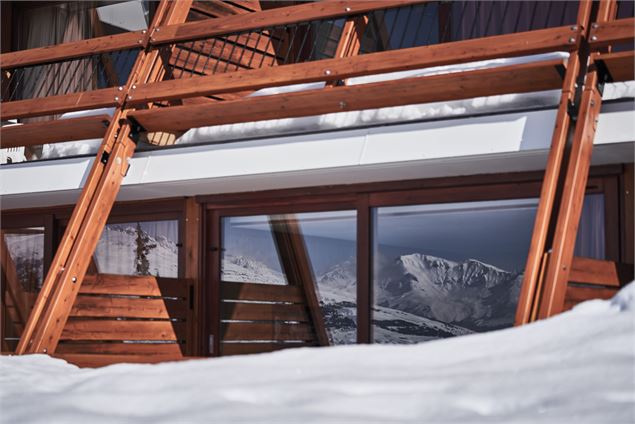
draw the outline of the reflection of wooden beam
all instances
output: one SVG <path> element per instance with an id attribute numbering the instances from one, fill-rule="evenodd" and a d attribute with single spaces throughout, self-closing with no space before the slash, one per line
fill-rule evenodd
<path id="1" fill-rule="evenodd" d="M 301 284 L 304 290 L 307 304 L 319 344 L 323 346 L 329 345 L 329 341 L 322 312 L 320 308 L 316 282 L 314 277 L 310 260 L 298 220 L 294 215 L 275 215 L 270 217 L 270 223 L 283 268 L 289 284 Z"/>

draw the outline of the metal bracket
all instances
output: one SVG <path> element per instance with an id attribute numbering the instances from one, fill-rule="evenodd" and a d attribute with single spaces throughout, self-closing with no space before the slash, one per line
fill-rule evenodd
<path id="1" fill-rule="evenodd" d="M 139 144 L 138 143 L 140 139 L 141 133 L 146 131 L 146 130 L 140 123 L 139 125 L 138 121 L 134 118 L 130 116 L 127 119 L 130 126 L 130 133 L 129 137 L 133 140 L 135 144 Z"/>
<path id="2" fill-rule="evenodd" d="M 100 161 L 101 163 L 105 165 L 107 164 L 110 157 L 110 153 L 106 151 L 103 151 Z"/>
<path id="3" fill-rule="evenodd" d="M 598 76 L 597 81 L 597 88 L 600 94 L 603 95 L 604 85 L 607 83 L 613 82 L 614 80 L 608 68 L 603 60 L 595 60 L 594 63 Z"/>
<path id="4" fill-rule="evenodd" d="M 572 121 L 576 121 L 577 119 L 579 109 L 577 103 L 570 101 L 569 100 L 567 107 L 567 113 Z"/>

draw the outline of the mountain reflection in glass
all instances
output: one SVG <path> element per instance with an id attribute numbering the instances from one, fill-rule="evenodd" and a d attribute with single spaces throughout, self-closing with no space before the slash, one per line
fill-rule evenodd
<path id="1" fill-rule="evenodd" d="M 336 211 L 308 213 L 228 217 L 222 219 L 222 246 L 221 281 L 279 285 L 296 284 L 303 285 L 294 274 L 295 262 L 301 255 L 310 266 L 310 284 L 315 286 L 323 321 L 326 328 L 330 344 L 348 344 L 356 342 L 357 325 L 356 278 L 356 211 Z M 289 248 L 284 246 L 284 241 L 290 231 L 299 234 L 300 245 L 292 244 L 294 251 L 289 252 Z"/>
<path id="2" fill-rule="evenodd" d="M 413 343 L 509 327 L 513 324 L 537 206 L 537 199 L 508 200 L 387 207 L 373 209 L 373 287 L 372 328 L 374 341 L 381 343 Z M 576 247 L 577 252 L 583 252 L 588 256 L 601 258 L 604 254 L 603 195 L 591 195 L 586 197 L 579 238 L 585 241 Z"/>

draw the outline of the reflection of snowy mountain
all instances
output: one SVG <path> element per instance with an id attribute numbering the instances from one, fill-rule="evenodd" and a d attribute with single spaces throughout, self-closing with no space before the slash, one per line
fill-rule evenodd
<path id="1" fill-rule="evenodd" d="M 223 255 L 222 262 L 222 274 L 221 278 L 223 281 L 236 282 L 246 282 L 264 284 L 269 284 L 282 285 L 286 284 L 284 275 L 280 272 L 271 269 L 263 263 L 253 259 L 243 256 Z"/>
<path id="2" fill-rule="evenodd" d="M 373 324 L 375 341 L 387 343 L 410 343 L 467 334 L 512 325 L 522 276 L 516 273 L 508 272 L 472 259 L 461 262 L 454 262 L 439 258 L 416 253 L 402 256 L 378 269 L 374 291 Z M 334 266 L 317 278 L 320 302 L 332 343 L 354 343 L 356 339 L 356 264 L 352 258 Z M 274 284 L 284 284 L 283 276 L 260 262 L 240 256 L 226 256 L 223 261 L 223 279 L 230 281 L 243 281 Z"/>
<path id="3" fill-rule="evenodd" d="M 135 263 L 136 257 L 137 231 L 135 227 L 109 226 L 105 228 L 95 252 L 95 259 L 99 272 L 129 275 L 134 275 L 136 270 Z M 147 257 L 149 264 L 149 270 L 152 275 L 174 278 L 178 276 L 178 249 L 175 241 L 161 235 L 156 237 L 149 236 L 148 244 L 157 246 L 148 250 Z"/>
<path id="4" fill-rule="evenodd" d="M 404 311 L 417 315 L 461 326 L 477 331 L 481 331 L 504 327 L 512 324 L 523 275 L 505 271 L 473 259 L 457 262 L 416 253 L 399 257 L 392 263 L 382 267 L 376 276 L 375 293 L 376 305 Z"/>
<path id="5" fill-rule="evenodd" d="M 19 280 L 25 289 L 29 291 L 35 291 L 41 285 L 43 277 L 43 262 L 44 234 L 13 234 L 9 233 L 5 235 L 5 239 L 10 256 L 14 263 Z"/>

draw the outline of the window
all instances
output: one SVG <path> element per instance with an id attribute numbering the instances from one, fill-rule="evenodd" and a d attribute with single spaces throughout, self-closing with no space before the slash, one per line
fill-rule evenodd
<path id="1" fill-rule="evenodd" d="M 222 237 L 221 280 L 225 282 L 235 282 L 290 286 L 313 287 L 319 301 L 320 313 L 331 344 L 355 343 L 357 330 L 356 273 L 356 211 L 351 211 L 228 217 L 222 219 Z"/>
<path id="2" fill-rule="evenodd" d="M 142 221 L 112 224 L 107 224 L 98 243 L 89 272 L 131 275 L 149 275 L 178 278 L 178 243 L 179 237 L 177 220 L 164 220 L 162 221 Z"/>
<path id="3" fill-rule="evenodd" d="M 513 324 L 538 201 L 537 199 L 520 199 L 439 204 L 381 207 L 373 210 L 373 285 L 372 326 L 374 342 L 382 343 L 412 343 L 509 327 Z M 602 193 L 586 197 L 575 255 L 604 258 L 604 201 Z"/>

